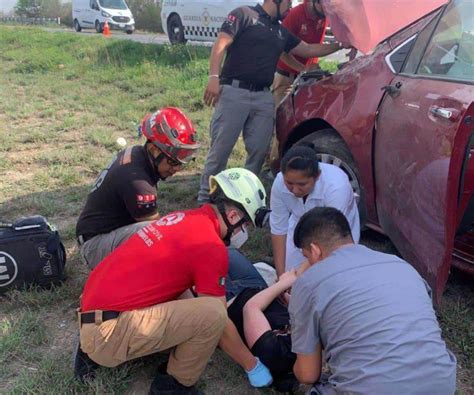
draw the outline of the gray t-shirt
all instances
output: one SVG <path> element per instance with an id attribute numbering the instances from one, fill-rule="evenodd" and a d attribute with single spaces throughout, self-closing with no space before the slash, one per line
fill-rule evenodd
<path id="1" fill-rule="evenodd" d="M 456 382 L 456 360 L 446 347 L 431 303 L 429 287 L 412 266 L 395 256 L 374 251 L 362 245 L 342 246 L 324 260 L 308 269 L 294 284 L 289 308 L 292 327 L 292 352 L 308 355 L 314 352 L 319 341 L 324 349 L 324 357 L 331 370 L 329 382 L 338 393 L 373 394 L 454 394 Z"/>

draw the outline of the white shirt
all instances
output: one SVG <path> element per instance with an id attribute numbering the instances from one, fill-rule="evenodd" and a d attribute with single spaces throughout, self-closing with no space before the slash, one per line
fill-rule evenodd
<path id="1" fill-rule="evenodd" d="M 302 215 L 314 207 L 332 207 L 342 211 L 349 223 L 354 243 L 359 243 L 360 233 L 360 224 L 358 208 L 352 187 L 346 174 L 339 167 L 329 164 L 319 163 L 321 173 L 313 189 L 303 203 L 303 198 L 298 198 L 286 187 L 281 171 L 277 176 L 272 186 L 270 204 L 271 208 L 270 221 L 271 233 L 275 235 L 286 235 L 286 253 L 285 266 L 286 270 L 299 266 L 305 259 L 300 249 L 297 249 L 293 242 L 294 229 Z"/>

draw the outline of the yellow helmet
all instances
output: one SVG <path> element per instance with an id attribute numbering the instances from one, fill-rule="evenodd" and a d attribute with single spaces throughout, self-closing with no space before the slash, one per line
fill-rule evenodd
<path id="1" fill-rule="evenodd" d="M 255 226 L 262 227 L 268 219 L 268 215 L 270 211 L 266 207 L 266 193 L 262 183 L 256 175 L 247 169 L 241 168 L 232 168 L 220 172 L 215 176 L 211 176 L 209 180 L 211 196 L 220 188 L 225 197 L 232 201 L 240 204 L 243 208 L 248 216 Z"/>

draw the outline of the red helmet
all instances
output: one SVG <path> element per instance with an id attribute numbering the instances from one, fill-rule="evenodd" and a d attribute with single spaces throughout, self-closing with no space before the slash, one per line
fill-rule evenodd
<path id="1" fill-rule="evenodd" d="M 151 114 L 146 115 L 141 124 L 141 131 L 143 135 L 157 147 L 167 156 L 172 159 L 184 164 L 194 158 L 196 151 L 200 146 L 196 138 L 196 132 L 191 122 L 180 109 L 172 107 L 165 107 Z"/>

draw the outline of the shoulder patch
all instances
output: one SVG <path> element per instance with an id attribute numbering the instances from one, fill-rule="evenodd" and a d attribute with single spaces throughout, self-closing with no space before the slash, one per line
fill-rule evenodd
<path id="1" fill-rule="evenodd" d="M 156 205 L 156 195 L 152 194 L 137 194 L 136 197 L 136 203 L 138 207 L 142 208 L 146 208 L 155 207 Z"/>

